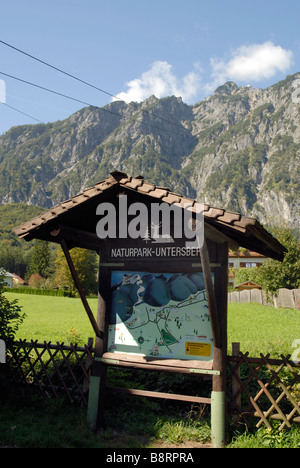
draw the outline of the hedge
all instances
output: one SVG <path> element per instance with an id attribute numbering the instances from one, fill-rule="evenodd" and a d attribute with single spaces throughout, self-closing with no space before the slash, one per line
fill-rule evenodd
<path id="1" fill-rule="evenodd" d="M 4 289 L 8 292 L 19 293 L 27 294 L 40 295 L 49 296 L 70 297 L 75 297 L 75 293 L 72 291 L 58 290 L 48 289 L 44 289 L 25 287 L 15 287 L 13 288 L 6 288 Z"/>

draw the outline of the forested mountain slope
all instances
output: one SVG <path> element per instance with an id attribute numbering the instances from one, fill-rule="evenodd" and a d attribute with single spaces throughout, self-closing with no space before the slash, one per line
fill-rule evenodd
<path id="1" fill-rule="evenodd" d="M 186 105 L 180 98 L 172 97 L 158 99 L 153 96 L 141 103 L 113 102 L 103 108 L 88 107 L 77 112 L 65 120 L 52 123 L 14 127 L 0 137 L 0 204 L 19 202 L 48 208 L 67 199 L 106 177 L 112 169 L 118 169 L 130 175 L 142 175 L 149 181 L 210 204 L 257 217 L 263 223 L 286 221 L 296 228 L 300 228 L 300 102 L 296 89 L 300 87 L 300 74 L 296 74 L 264 90 L 250 87 L 239 87 L 231 82 L 225 84 L 204 100 L 192 106 Z"/>

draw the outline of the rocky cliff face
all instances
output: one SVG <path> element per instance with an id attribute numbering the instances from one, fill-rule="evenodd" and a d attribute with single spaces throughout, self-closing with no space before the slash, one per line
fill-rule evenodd
<path id="1" fill-rule="evenodd" d="M 106 177 L 112 169 L 123 170 L 131 175 L 143 175 L 147 180 L 208 203 L 257 217 L 263 223 L 287 221 L 294 227 L 300 229 L 300 100 L 298 96 L 300 74 L 296 74 L 264 90 L 238 86 L 230 82 L 218 88 L 213 95 L 193 106 L 187 106 L 180 98 L 172 97 L 158 100 L 153 96 L 141 103 L 114 102 L 101 109 L 92 107 L 82 109 L 66 120 L 48 124 L 29 125 L 13 128 L 0 137 L 0 203 L 22 202 L 43 206 L 47 208 L 72 196 Z"/>

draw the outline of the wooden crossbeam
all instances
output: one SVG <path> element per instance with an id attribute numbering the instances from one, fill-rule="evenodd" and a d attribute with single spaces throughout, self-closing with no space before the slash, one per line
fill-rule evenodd
<path id="1" fill-rule="evenodd" d="M 139 396 L 149 397 L 156 398 L 168 399 L 180 401 L 185 401 L 197 403 L 207 404 L 211 404 L 211 399 L 202 397 L 193 396 L 178 394 L 167 393 L 152 391 L 134 389 L 118 387 L 106 387 L 106 389 L 114 392 L 123 393 Z"/>
<path id="2" fill-rule="evenodd" d="M 81 299 L 83 305 L 93 328 L 97 337 L 103 338 L 103 333 L 100 329 L 91 310 L 86 298 L 80 282 L 70 254 L 66 242 L 63 238 L 61 241 L 61 245 L 66 259 L 73 279 Z"/>

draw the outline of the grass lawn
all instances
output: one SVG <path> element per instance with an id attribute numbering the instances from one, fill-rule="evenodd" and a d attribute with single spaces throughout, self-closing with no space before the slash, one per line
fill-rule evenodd
<path id="1" fill-rule="evenodd" d="M 295 340 L 300 338 L 300 312 L 296 310 L 270 307 L 252 303 L 230 303 L 228 307 L 228 354 L 231 354 L 231 342 L 241 342 L 241 352 L 249 351 L 251 357 L 255 357 L 262 353 L 270 353 L 271 357 L 276 358 L 283 354 L 291 354 L 296 350 L 291 346 Z M 48 341 L 69 343 L 74 342 L 85 344 L 90 336 L 94 338 L 94 333 L 81 302 L 79 298 L 54 297 L 50 296 L 39 296 L 11 293 L 7 292 L 7 296 L 10 300 L 17 299 L 26 317 L 17 334 L 17 338 L 38 340 L 38 342 Z M 97 299 L 91 297 L 88 301 L 96 317 L 97 307 Z"/>
<path id="2" fill-rule="evenodd" d="M 300 339 L 300 311 L 292 309 L 275 308 L 252 303 L 230 303 L 228 306 L 228 341 L 229 347 L 228 354 L 231 354 L 231 342 L 240 342 L 242 352 L 249 352 L 250 357 L 257 357 L 261 353 L 265 354 L 269 353 L 272 358 L 279 358 L 281 354 L 292 354 L 296 350 L 291 346 L 295 340 Z"/>
<path id="3" fill-rule="evenodd" d="M 17 337 L 28 340 L 38 340 L 38 342 L 42 342 L 46 341 L 70 343 L 86 344 L 89 337 L 94 337 L 94 332 L 80 299 L 76 298 L 31 295 L 12 293 L 6 293 L 9 300 L 17 299 L 20 306 L 22 306 L 22 311 L 27 315 L 18 332 Z M 90 298 L 88 301 L 92 311 L 97 315 L 97 298 Z"/>

